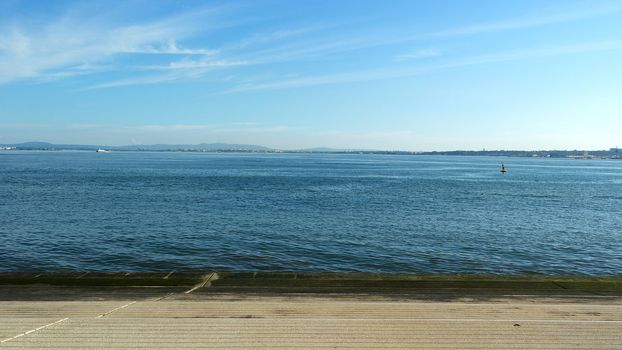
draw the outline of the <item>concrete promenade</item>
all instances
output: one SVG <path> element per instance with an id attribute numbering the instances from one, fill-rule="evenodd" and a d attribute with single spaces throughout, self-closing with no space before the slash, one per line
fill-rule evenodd
<path id="1" fill-rule="evenodd" d="M 68 275 L 0 274 L 0 349 L 130 349 L 178 349 L 182 348 L 225 349 L 289 348 L 316 349 L 622 349 L 622 283 L 620 278 L 501 278 L 497 277 L 364 275 L 356 274 L 221 274 L 208 272 L 184 274 L 74 274 Z"/>

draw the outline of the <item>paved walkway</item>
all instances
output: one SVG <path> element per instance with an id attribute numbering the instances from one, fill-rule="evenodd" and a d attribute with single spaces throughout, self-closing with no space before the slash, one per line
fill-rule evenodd
<path id="1" fill-rule="evenodd" d="M 367 274 L 227 273 L 171 273 L 150 273 L 0 274 L 0 348 L 13 349 L 170 349 L 191 348 L 214 349 L 474 349 L 622 349 L 622 283 L 620 278 L 523 277 L 403 276 Z"/>
<path id="2" fill-rule="evenodd" d="M 459 291 L 439 292 L 434 290 L 386 294 L 318 293 L 299 293 L 216 292 L 204 283 L 196 288 L 164 287 L 90 287 L 8 286 L 0 287 L 0 348 L 15 349 L 126 349 L 130 348 L 159 349 L 199 348 L 206 349 L 365 349 L 369 348 L 394 349 L 622 349 L 622 297 L 589 294 L 513 293 L 470 294 Z"/>

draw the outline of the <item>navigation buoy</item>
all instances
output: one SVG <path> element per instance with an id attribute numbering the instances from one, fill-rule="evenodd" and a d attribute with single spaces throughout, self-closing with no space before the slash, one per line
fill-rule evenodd
<path id="1" fill-rule="evenodd" d="M 507 171 L 507 169 L 503 163 L 501 163 L 501 165 L 500 172 L 502 173 L 506 173 Z"/>

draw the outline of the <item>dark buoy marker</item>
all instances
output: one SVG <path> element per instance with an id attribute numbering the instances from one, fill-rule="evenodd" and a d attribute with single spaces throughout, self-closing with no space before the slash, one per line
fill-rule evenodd
<path id="1" fill-rule="evenodd" d="M 502 173 L 506 173 L 507 171 L 507 170 L 504 164 L 502 162 L 501 165 L 500 172 Z"/>

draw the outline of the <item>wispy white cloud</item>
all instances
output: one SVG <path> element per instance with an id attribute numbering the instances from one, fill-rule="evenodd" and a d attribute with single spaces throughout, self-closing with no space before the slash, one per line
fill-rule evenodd
<path id="1" fill-rule="evenodd" d="M 241 84 L 226 92 L 239 92 L 248 91 L 306 87 L 311 86 L 336 84 L 378 80 L 419 75 L 435 71 L 474 65 L 505 62 L 556 56 L 622 49 L 622 41 L 606 41 L 608 42 L 590 43 L 542 48 L 535 48 L 482 55 L 464 58 L 456 61 L 439 64 L 418 67 L 384 68 L 323 75 L 301 77 L 252 83 Z"/>
<path id="2" fill-rule="evenodd" d="M 329 25 L 324 24 L 320 25 L 321 24 L 302 26 L 296 28 L 278 29 L 259 33 L 255 33 L 248 37 L 223 47 L 222 50 L 229 51 L 234 51 L 273 43 L 299 37 L 303 35 L 320 31 L 323 31 L 336 26 L 334 23 Z"/>
<path id="3" fill-rule="evenodd" d="M 6 131 L 0 137 L 2 143 L 12 143 L 37 140 L 59 143 L 123 145 L 130 144 L 152 144 L 161 143 L 176 144 L 180 143 L 189 144 L 196 144 L 204 142 L 252 143 L 270 146 L 278 134 L 278 139 L 290 137 L 290 133 L 300 132 L 301 128 L 284 125 L 275 125 L 255 123 L 228 123 L 146 124 L 130 125 L 78 123 L 74 124 L 54 125 L 27 123 L 18 123 L 6 124 L 0 123 L 0 131 Z"/>
<path id="4" fill-rule="evenodd" d="M 197 132 L 202 131 L 211 134 L 253 134 L 276 133 L 294 130 L 299 128 L 294 128 L 290 126 L 282 125 L 261 125 L 257 123 L 232 123 L 228 124 L 157 124 L 139 125 L 120 127 L 107 126 L 107 128 L 124 133 L 130 132 L 150 134 L 159 133 L 178 133 Z M 75 128 L 75 125 L 69 125 L 65 128 Z M 90 126 L 84 125 L 85 129 Z M 106 128 L 106 126 L 97 126 L 99 127 Z"/>
<path id="5" fill-rule="evenodd" d="M 109 127 L 108 125 L 102 124 L 96 124 L 82 123 L 79 123 L 75 124 L 69 124 L 64 126 L 65 129 L 72 130 L 80 130 L 99 129 Z"/>
<path id="6" fill-rule="evenodd" d="M 279 125 L 274 126 L 252 126 L 230 127 L 222 127 L 217 129 L 217 131 L 222 132 L 248 133 L 277 133 L 281 132 L 290 131 L 299 128 L 294 128 L 289 126 Z"/>
<path id="7" fill-rule="evenodd" d="M 470 35 L 484 33 L 500 32 L 504 31 L 529 28 L 537 27 L 559 23 L 575 21 L 588 18 L 614 13 L 622 11 L 622 6 L 618 4 L 601 7 L 595 6 L 589 9 L 584 9 L 567 12 L 557 13 L 541 14 L 511 19 L 495 22 L 481 23 L 450 29 L 437 31 L 424 34 L 424 36 L 435 37 L 441 37 Z"/>
<path id="8" fill-rule="evenodd" d="M 252 126 L 256 126 L 260 124 L 257 122 L 233 122 L 232 125 L 237 126 L 245 126 L 247 127 Z"/>
<path id="9" fill-rule="evenodd" d="M 312 76 L 307 76 L 285 79 L 251 83 L 245 83 L 237 86 L 225 92 L 228 93 L 260 90 L 271 90 L 289 88 L 294 88 L 312 86 L 355 82 L 362 81 L 375 80 L 397 76 L 397 70 L 385 69 L 379 69 L 375 70 L 370 70 Z"/>
<path id="10" fill-rule="evenodd" d="M 150 54 L 167 55 L 195 55 L 212 56 L 218 54 L 219 51 L 214 49 L 197 49 L 183 48 L 179 47 L 177 43 L 173 39 L 169 39 L 165 44 L 155 45 L 150 45 L 148 46 L 135 48 L 132 50 L 125 51 L 124 53 Z"/>
<path id="11" fill-rule="evenodd" d="M 183 124 L 161 125 L 157 125 L 144 125 L 125 127 L 124 129 L 128 130 L 146 132 L 161 132 L 180 131 L 184 131 L 207 130 L 213 128 L 213 126 L 205 124 Z"/>
<path id="12" fill-rule="evenodd" d="M 622 12 L 622 5 L 597 6 L 587 9 L 527 15 L 515 18 L 509 18 L 501 21 L 477 23 L 441 30 L 427 32 L 398 34 L 391 28 L 382 29 L 374 28 L 358 30 L 354 34 L 347 30 L 341 35 L 329 35 L 322 37 L 303 40 L 288 41 L 283 44 L 247 52 L 245 57 L 257 63 L 271 63 L 312 59 L 324 59 L 328 56 L 345 52 L 382 47 L 400 45 L 405 43 L 471 35 L 502 32 L 513 30 L 527 29 L 567 22 L 577 21 L 615 13 Z M 439 49 L 435 48 L 406 53 L 397 57 L 399 59 L 411 59 L 437 56 L 441 53 Z"/>
<path id="13" fill-rule="evenodd" d="M 181 77 L 176 74 L 163 74 L 159 75 L 138 76 L 110 81 L 89 86 L 82 89 L 84 91 L 110 88 L 126 86 L 135 85 L 140 85 L 153 84 L 177 80 Z"/>
<path id="14" fill-rule="evenodd" d="M 441 55 L 441 51 L 437 49 L 433 48 L 428 48 L 430 49 L 422 49 L 398 55 L 396 58 L 401 61 L 415 59 L 419 59 L 432 57 L 436 57 Z"/>
<path id="15" fill-rule="evenodd" d="M 386 45 L 388 43 L 387 39 L 376 41 L 372 38 L 361 36 L 343 38 L 333 37 L 289 42 L 282 45 L 266 48 L 259 49 L 254 51 L 245 53 L 244 56 L 257 63 L 265 64 L 274 63 L 315 59 L 319 58 L 324 59 L 329 55 Z"/>
<path id="16" fill-rule="evenodd" d="M 79 65 L 73 66 L 69 66 L 59 70 L 50 71 L 44 74 L 40 74 L 37 79 L 41 82 L 47 82 L 59 80 L 72 77 L 88 75 L 110 71 L 114 70 L 116 68 L 112 65 L 108 64 L 95 64 L 85 63 Z"/>
<path id="17" fill-rule="evenodd" d="M 250 63 L 247 61 L 239 61 L 217 60 L 213 60 L 205 58 L 201 59 L 189 59 L 185 59 L 171 62 L 167 65 L 163 66 L 150 67 L 156 69 L 203 69 L 222 68 L 235 66 L 246 65 Z"/>
<path id="18" fill-rule="evenodd" d="M 229 13 L 221 7 L 195 9 L 191 12 L 175 14 L 149 22 L 139 23 L 118 23 L 113 15 L 101 14 L 86 17 L 84 13 L 73 13 L 38 26 L 17 23 L 0 25 L 0 83 L 32 78 L 45 81 L 110 71 L 119 73 L 117 78 L 87 86 L 85 90 L 160 83 L 201 78 L 213 71 L 251 65 L 266 66 L 283 62 L 322 60 L 334 54 L 410 42 L 538 27 L 553 24 L 579 20 L 622 11 L 622 6 L 615 4 L 586 10 L 533 15 L 501 21 L 475 24 L 430 32 L 398 34 L 395 28 L 369 28 L 354 31 L 348 23 L 309 23 L 295 27 L 269 30 L 241 39 L 232 39 L 218 47 L 193 47 L 181 44 L 187 39 L 217 26 Z M 247 84 L 239 83 L 234 91 L 316 85 L 322 82 L 368 80 L 355 74 L 346 72 L 335 75 L 291 78 L 281 81 Z M 150 65 L 125 65 L 115 58 L 124 55 L 161 55 L 167 58 Z M 442 50 L 434 47 L 407 52 L 393 57 L 400 61 L 441 56 Z M 262 73 L 260 68 L 254 74 Z"/>
<path id="19" fill-rule="evenodd" d="M 517 50 L 476 56 L 464 59 L 458 62 L 439 65 L 440 68 L 447 68 L 471 65 L 502 62 L 523 60 L 555 56 L 559 56 L 603 51 L 616 50 L 622 49 L 622 41 L 605 41 L 599 42 L 582 43 L 571 45 L 556 46 L 540 48 L 534 48 L 522 50 Z"/>
<path id="20" fill-rule="evenodd" d="M 376 138 L 384 139 L 396 137 L 411 137 L 417 133 L 411 130 L 397 130 L 375 131 L 364 131 L 358 132 L 338 130 L 327 130 L 316 133 L 317 136 L 326 137 L 339 137 L 337 138 L 345 137 L 365 139 Z"/>
<path id="21" fill-rule="evenodd" d="M 0 128 L 5 129 L 22 129 L 41 128 L 48 128 L 49 126 L 50 125 L 39 123 L 0 123 Z"/>
<path id="22" fill-rule="evenodd" d="M 212 60 L 204 58 L 198 60 L 186 59 L 171 62 L 167 65 L 151 66 L 147 66 L 141 67 L 141 70 L 147 70 L 160 71 L 163 73 L 138 76 L 123 79 L 113 80 L 89 86 L 81 90 L 90 90 L 101 89 L 125 86 L 154 84 L 173 81 L 197 79 L 202 77 L 209 72 L 218 69 L 222 69 L 249 64 L 247 62 L 219 60 Z"/>
<path id="23" fill-rule="evenodd" d="M 86 16 L 67 16 L 40 26 L 30 27 L 16 23 L 0 26 L 0 83 L 27 78 L 37 78 L 49 76 L 69 76 L 85 72 L 73 69 L 77 66 L 88 65 L 95 68 L 103 62 L 107 62 L 117 55 L 130 53 L 202 55 L 214 54 L 214 50 L 180 48 L 176 43 L 177 39 L 188 37 L 205 27 L 206 18 L 218 11 L 209 9 L 200 9 L 189 13 L 179 14 L 152 22 L 137 24 L 115 24 L 114 19 L 99 17 L 93 18 Z M 91 73 L 97 71 L 92 68 Z"/>

